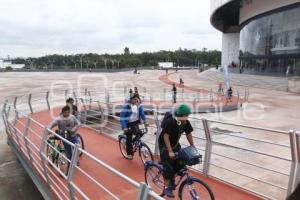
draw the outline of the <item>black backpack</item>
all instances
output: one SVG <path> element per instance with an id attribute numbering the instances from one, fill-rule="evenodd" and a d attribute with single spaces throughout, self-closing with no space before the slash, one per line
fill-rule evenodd
<path id="1" fill-rule="evenodd" d="M 166 121 L 171 118 L 173 117 L 173 111 L 169 111 L 165 113 L 163 119 L 161 123 L 161 127 L 162 129 L 166 127 Z"/>

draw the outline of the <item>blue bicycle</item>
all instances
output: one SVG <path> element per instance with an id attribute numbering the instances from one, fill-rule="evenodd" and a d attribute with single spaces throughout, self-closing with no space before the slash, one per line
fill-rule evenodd
<path id="1" fill-rule="evenodd" d="M 184 168 L 177 172 L 174 185 L 172 186 L 174 191 L 179 184 L 178 196 L 180 200 L 189 200 L 187 199 L 196 200 L 215 200 L 214 195 L 212 191 L 208 185 L 204 182 L 197 178 L 189 175 L 189 172 L 186 166 Z M 150 186 L 152 190 L 159 194 L 163 197 L 165 195 L 164 190 L 165 184 L 164 186 L 163 171 L 163 166 L 159 163 L 152 161 L 147 161 L 145 165 L 145 180 L 146 184 Z M 176 154 L 177 159 L 179 154 Z"/>
<path id="2" fill-rule="evenodd" d="M 134 133 L 135 137 L 133 140 L 133 155 L 137 150 L 139 153 L 139 155 L 144 165 L 147 161 L 151 161 L 154 159 L 151 150 L 142 140 L 143 135 L 147 133 L 147 129 L 144 127 L 138 127 L 138 126 L 133 129 L 130 129 L 130 131 L 132 131 Z M 126 139 L 127 139 L 126 135 L 119 135 L 118 140 L 121 153 L 125 159 L 128 159 L 126 148 Z"/>

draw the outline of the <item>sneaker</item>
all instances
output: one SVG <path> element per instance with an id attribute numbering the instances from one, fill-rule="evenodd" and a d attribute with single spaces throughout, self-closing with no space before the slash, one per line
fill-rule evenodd
<path id="1" fill-rule="evenodd" d="M 176 197 L 174 196 L 172 187 L 168 186 L 170 187 L 168 187 L 164 189 L 164 193 L 167 197 L 172 198 Z"/>
<path id="2" fill-rule="evenodd" d="M 128 155 L 127 157 L 130 161 L 131 159 L 132 161 L 133 157 L 132 155 Z"/>

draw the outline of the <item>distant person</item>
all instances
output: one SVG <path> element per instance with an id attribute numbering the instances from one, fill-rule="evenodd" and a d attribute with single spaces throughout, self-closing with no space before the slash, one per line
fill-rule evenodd
<path id="1" fill-rule="evenodd" d="M 134 72 L 134 74 L 137 74 L 138 73 L 137 68 L 138 67 L 135 67 Z"/>
<path id="2" fill-rule="evenodd" d="M 138 87 L 134 87 L 134 96 L 135 94 L 138 98 L 138 102 L 139 101 L 138 103 L 140 104 L 141 102 L 142 104 L 139 92 L 137 88 Z"/>
<path id="3" fill-rule="evenodd" d="M 227 100 L 231 102 L 232 101 L 232 97 L 233 91 L 231 85 L 227 91 Z"/>
<path id="4" fill-rule="evenodd" d="M 172 90 L 171 90 L 173 94 L 172 93 L 172 97 L 173 103 L 176 103 L 177 95 L 177 89 L 175 83 L 173 83 L 173 85 Z"/>
<path id="5" fill-rule="evenodd" d="M 166 74 L 168 74 L 168 69 L 166 69 Z"/>
<path id="6" fill-rule="evenodd" d="M 300 200 L 300 181 L 297 186 L 293 192 L 293 193 L 288 196 L 286 200 Z"/>
<path id="7" fill-rule="evenodd" d="M 75 104 L 74 106 L 74 99 L 70 97 L 70 99 L 69 97 L 66 101 L 66 104 L 70 109 L 71 114 L 75 116 L 77 119 L 78 117 L 78 108 Z"/>
<path id="8" fill-rule="evenodd" d="M 223 88 L 223 84 L 221 83 L 219 83 L 218 90 L 219 95 L 220 94 L 224 94 Z"/>
<path id="9" fill-rule="evenodd" d="M 180 85 L 183 86 L 184 84 L 184 82 L 182 78 L 180 78 Z"/>
<path id="10" fill-rule="evenodd" d="M 217 63 L 215 67 L 216 67 L 216 70 L 218 70 L 219 65 L 218 67 Z"/>
<path id="11" fill-rule="evenodd" d="M 125 99 L 125 103 L 131 102 L 130 101 L 130 97 L 133 96 L 133 91 L 130 87 L 129 92 L 129 96 L 126 96 Z"/>

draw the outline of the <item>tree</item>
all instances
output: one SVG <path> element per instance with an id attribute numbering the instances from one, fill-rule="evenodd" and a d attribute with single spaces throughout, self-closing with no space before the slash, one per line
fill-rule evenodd
<path id="1" fill-rule="evenodd" d="M 7 66 L 5 69 L 5 70 L 10 71 L 14 70 L 13 69 L 11 66 Z"/>
<path id="2" fill-rule="evenodd" d="M 130 51 L 128 47 L 125 47 L 124 51 L 124 55 L 129 55 L 130 53 Z"/>

